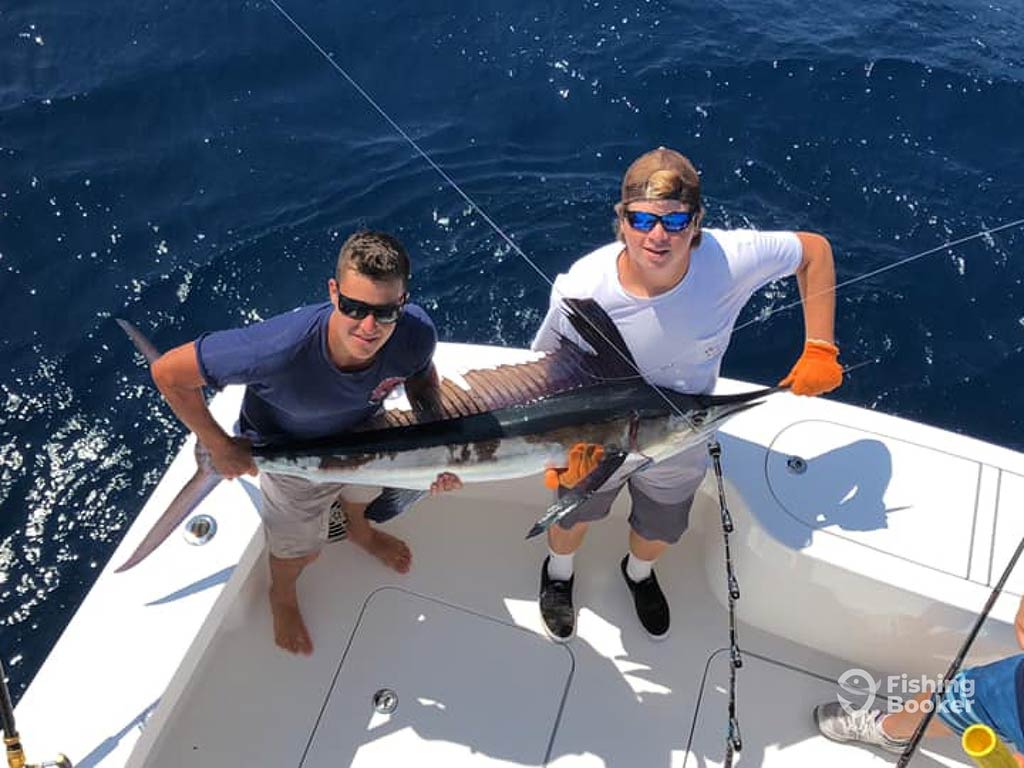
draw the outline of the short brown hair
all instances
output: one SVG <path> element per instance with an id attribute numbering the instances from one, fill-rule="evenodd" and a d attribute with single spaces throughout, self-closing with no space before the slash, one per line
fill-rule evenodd
<path id="1" fill-rule="evenodd" d="M 620 202 L 615 205 L 616 216 L 615 225 L 616 233 L 621 241 L 621 218 L 628 203 L 644 200 L 677 200 L 685 204 L 698 220 L 694 226 L 698 227 L 692 242 L 693 247 L 699 245 L 701 238 L 699 227 L 703 212 L 700 176 L 688 157 L 665 147 L 659 147 L 641 156 L 631 164 L 623 177 Z"/>
<path id="2" fill-rule="evenodd" d="M 342 246 L 338 258 L 336 270 L 336 278 L 340 283 L 345 269 L 352 269 L 375 280 L 386 281 L 399 279 L 407 286 L 410 275 L 410 259 L 404 246 L 394 237 L 385 233 L 373 231 L 360 231 L 350 236 Z"/>

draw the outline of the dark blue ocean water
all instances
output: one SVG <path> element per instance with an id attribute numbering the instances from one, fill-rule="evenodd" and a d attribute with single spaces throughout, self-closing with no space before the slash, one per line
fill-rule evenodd
<path id="1" fill-rule="evenodd" d="M 547 304 L 548 288 L 267 2 L 9 0 L 0 10 L 0 648 L 16 696 L 24 689 L 178 447 L 183 435 L 112 319 L 126 316 L 166 349 L 210 329 L 245 323 L 321 298 L 340 241 L 359 225 L 390 230 L 409 244 L 415 258 L 414 297 L 434 314 L 444 339 L 524 346 Z M 551 276 L 608 238 L 620 173 L 637 154 L 661 143 L 683 150 L 702 168 L 711 225 L 806 229 L 827 234 L 835 248 L 840 279 L 850 279 L 947 242 L 1024 216 L 1024 17 L 1010 4 L 908 2 L 562 2 L 360 3 L 286 0 L 285 7 Z M 841 291 L 837 329 L 846 364 L 862 363 L 835 397 L 1024 450 L 1024 232 L 1018 227 L 946 250 Z M 790 310 L 737 332 L 724 366 L 725 375 L 770 383 L 784 375 L 800 350 L 800 310 Z M 796 298 L 791 280 L 754 298 L 745 320 Z"/>

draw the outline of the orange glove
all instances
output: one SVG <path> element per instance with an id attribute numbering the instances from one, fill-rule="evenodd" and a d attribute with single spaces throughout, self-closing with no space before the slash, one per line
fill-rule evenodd
<path id="1" fill-rule="evenodd" d="M 568 467 L 564 469 L 551 468 L 545 471 L 544 482 L 546 487 L 551 490 L 556 490 L 560 485 L 566 488 L 572 488 L 595 469 L 604 456 L 604 449 L 602 445 L 598 444 L 580 442 L 572 446 L 569 452 Z"/>
<path id="2" fill-rule="evenodd" d="M 811 339 L 806 341 L 803 353 L 791 370 L 787 377 L 780 382 L 781 386 L 789 386 L 792 394 L 814 396 L 834 390 L 842 384 L 843 372 L 838 360 L 839 349 L 833 344 L 819 339 Z"/>

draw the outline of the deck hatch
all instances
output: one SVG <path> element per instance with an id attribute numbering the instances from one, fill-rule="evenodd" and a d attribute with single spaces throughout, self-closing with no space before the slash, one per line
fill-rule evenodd
<path id="1" fill-rule="evenodd" d="M 998 490 L 997 513 L 993 546 L 993 554 L 988 583 L 993 586 L 997 582 L 1024 534 L 1024 515 L 1020 514 L 1024 506 L 1024 476 L 1006 471 L 1002 471 L 999 478 Z M 1024 569 L 1017 566 L 1007 582 L 1006 591 L 1016 594 L 1024 594 Z"/>
<path id="2" fill-rule="evenodd" d="M 788 426 L 772 441 L 766 462 L 767 481 L 776 499 L 790 516 L 806 527 L 801 537 L 791 532 L 785 539 L 797 549 L 810 544 L 813 532 L 819 530 L 965 579 L 968 573 L 981 466 L 977 461 L 910 442 L 832 422 L 809 420 Z M 800 456 L 802 472 L 793 472 L 789 464 L 793 456 Z"/>
<path id="3" fill-rule="evenodd" d="M 466 766 L 507 765 L 544 766 L 575 665 L 570 651 L 520 627 L 397 588 L 387 587 L 372 593 L 363 610 L 300 765 L 304 768 L 333 768 L 337 766 L 425 765 Z M 378 706 L 383 690 L 394 711 Z"/>

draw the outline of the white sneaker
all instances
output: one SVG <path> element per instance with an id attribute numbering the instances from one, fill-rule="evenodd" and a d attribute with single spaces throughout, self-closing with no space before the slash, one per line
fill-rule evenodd
<path id="1" fill-rule="evenodd" d="M 814 718 L 819 730 L 825 737 L 838 742 L 856 742 L 880 747 L 893 754 L 902 754 L 910 740 L 895 740 L 885 734 L 880 724 L 883 713 L 879 710 L 864 710 L 848 713 L 839 702 L 830 702 L 814 708 Z"/>

